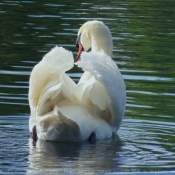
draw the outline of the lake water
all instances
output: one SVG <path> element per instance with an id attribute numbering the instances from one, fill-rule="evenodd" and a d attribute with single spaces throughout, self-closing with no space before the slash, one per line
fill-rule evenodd
<path id="1" fill-rule="evenodd" d="M 134 0 L 113 0 L 107 1 L 103 0 L 95 1 L 89 0 L 84 3 L 80 0 L 74 1 L 68 0 L 59 2 L 55 0 L 48 1 L 44 0 L 40 1 L 32 0 L 1 0 L 0 5 L 0 174 L 60 174 L 99 174 L 119 172 L 128 172 L 148 174 L 155 171 L 161 174 L 169 174 L 175 170 L 175 17 L 175 0 L 142 1 Z M 123 75 L 127 89 L 127 103 L 125 116 L 117 135 L 110 139 L 98 141 L 95 145 L 91 145 L 87 142 L 79 143 L 65 143 L 38 141 L 36 146 L 32 146 L 28 126 L 28 121 L 30 114 L 28 100 L 29 77 L 32 69 L 50 49 L 56 45 L 62 46 L 72 51 L 75 56 L 77 51 L 75 44 L 77 32 L 80 26 L 85 22 L 92 19 L 102 20 L 110 29 L 113 35 L 114 47 L 113 57 Z M 75 67 L 67 73 L 77 82 L 82 74 L 81 70 Z"/>

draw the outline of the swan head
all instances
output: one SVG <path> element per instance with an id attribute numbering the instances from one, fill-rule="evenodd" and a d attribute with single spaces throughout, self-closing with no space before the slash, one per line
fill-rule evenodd
<path id="1" fill-rule="evenodd" d="M 91 50 L 96 52 L 99 51 L 105 52 L 104 53 L 111 57 L 112 55 L 113 47 L 113 43 L 111 33 L 109 29 L 103 22 L 94 20 L 95 21 L 89 21 L 83 24 L 79 30 L 78 33 L 77 42 L 76 40 L 76 45 L 79 50 L 75 61 L 76 62 L 80 60 L 80 56 L 82 51 L 86 51 L 87 52 Z"/>

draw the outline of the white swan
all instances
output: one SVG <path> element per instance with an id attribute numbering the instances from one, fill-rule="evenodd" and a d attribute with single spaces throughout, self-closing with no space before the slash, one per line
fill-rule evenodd
<path id="1" fill-rule="evenodd" d="M 29 86 L 29 102 L 31 111 L 31 115 L 29 121 L 29 131 L 37 133 L 38 138 L 42 140 L 74 141 L 83 141 L 88 139 L 93 132 L 97 139 L 106 139 L 112 137 L 112 132 L 116 132 L 118 130 L 124 115 L 126 99 L 125 84 L 119 70 L 115 63 L 111 58 L 113 48 L 112 37 L 108 27 L 99 21 L 88 21 L 79 29 L 77 41 L 77 46 L 79 49 L 75 64 L 82 68 L 85 71 L 77 85 L 65 72 L 71 69 L 74 65 L 74 61 L 72 53 L 61 47 L 57 47 L 57 46 L 44 56 L 42 60 L 33 69 L 30 77 Z M 91 48 L 91 52 L 81 52 L 83 51 L 87 51 Z"/>

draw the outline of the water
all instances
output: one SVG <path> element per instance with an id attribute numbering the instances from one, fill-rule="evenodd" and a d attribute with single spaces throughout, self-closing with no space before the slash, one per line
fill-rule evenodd
<path id="1" fill-rule="evenodd" d="M 14 1 L 1 0 L 0 5 L 0 117 L 0 169 L 2 174 L 8 173 L 15 174 L 42 174 L 47 173 L 54 174 L 62 173 L 69 174 L 73 173 L 80 174 L 99 174 L 117 172 L 142 172 L 157 171 L 161 174 L 165 171 L 175 171 L 175 112 L 174 108 L 175 102 L 175 58 L 175 25 L 174 12 L 175 1 L 171 0 L 146 1 L 144 2 L 137 0 L 119 1 L 113 0 L 108 2 L 101 0 L 95 3 L 93 0 L 84 3 L 78 0 L 74 1 L 67 0 L 63 2 L 54 0 L 48 2 L 44 0 L 40 2 L 33 0 Z M 57 44 L 62 46 L 72 51 L 76 55 L 77 50 L 75 46 L 75 42 L 78 29 L 84 22 L 93 19 L 102 20 L 111 30 L 114 42 L 114 50 L 113 57 L 122 73 L 126 83 L 127 89 L 127 104 L 125 116 L 118 134 L 111 139 L 98 141 L 96 145 L 91 145 L 86 142 L 80 143 L 63 143 L 38 141 L 36 147 L 32 146 L 28 129 L 28 121 L 30 113 L 28 102 L 28 84 L 30 73 L 34 65 L 38 63 L 44 54 Z M 67 73 L 77 82 L 82 73 L 80 69 L 76 67 Z"/>

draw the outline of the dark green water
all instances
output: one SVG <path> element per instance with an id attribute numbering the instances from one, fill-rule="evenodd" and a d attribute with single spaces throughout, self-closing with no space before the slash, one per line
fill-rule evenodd
<path id="1" fill-rule="evenodd" d="M 1 0 L 0 5 L 0 169 L 2 174 L 13 172 L 12 174 L 27 174 L 45 174 L 57 174 L 62 172 L 66 174 L 74 173 L 79 174 L 87 173 L 98 174 L 108 171 L 129 171 L 133 172 L 148 171 L 168 171 L 175 170 L 175 55 L 175 0 L 144 1 L 134 0 L 114 0 L 108 1 L 100 0 L 97 2 L 90 0 L 84 4 L 81 0 L 73 1 L 67 0 L 63 2 L 54 0 L 48 1 L 25 0 L 21 1 L 10 0 L 12 1 Z M 127 104 L 125 116 L 117 136 L 109 140 L 98 141 L 96 145 L 90 145 L 86 142 L 77 144 L 73 143 L 62 143 L 38 141 L 37 146 L 33 147 L 29 138 L 28 121 L 30 113 L 28 102 L 28 84 L 30 73 L 34 65 L 40 61 L 44 54 L 57 44 L 71 50 L 76 55 L 77 50 L 75 44 L 77 32 L 80 26 L 85 22 L 92 19 L 102 20 L 110 29 L 112 33 L 114 42 L 114 50 L 113 57 L 122 73 L 126 83 L 127 89 Z M 79 69 L 74 67 L 68 74 L 77 82 L 83 72 Z"/>

